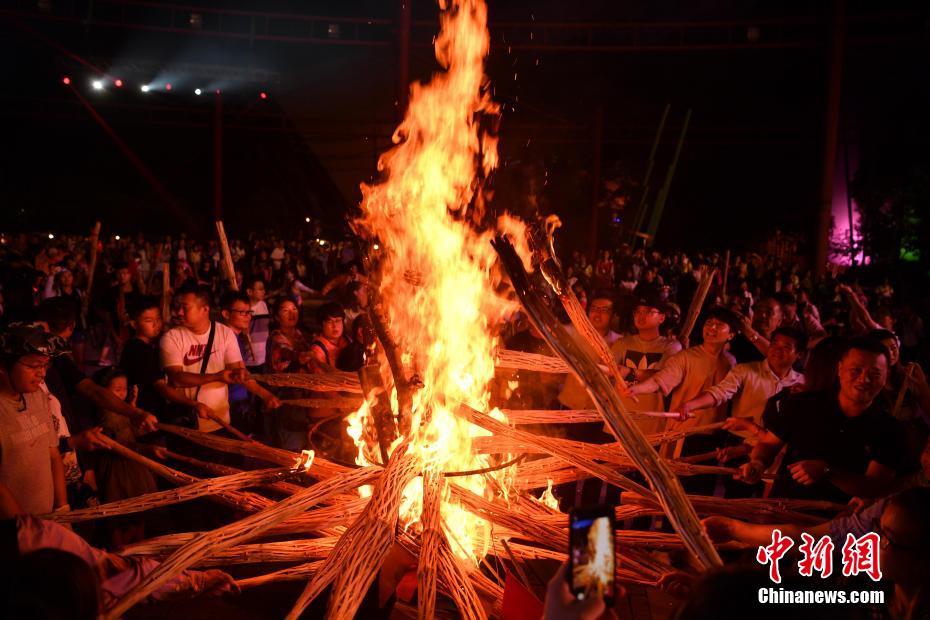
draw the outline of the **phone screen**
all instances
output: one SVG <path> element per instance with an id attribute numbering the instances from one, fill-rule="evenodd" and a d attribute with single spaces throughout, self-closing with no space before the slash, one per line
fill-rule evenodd
<path id="1" fill-rule="evenodd" d="M 609 605 L 613 597 L 614 591 L 615 563 L 615 536 L 612 509 L 606 506 L 602 508 L 586 509 L 573 509 L 570 515 L 570 582 L 572 593 L 579 601 L 593 596 L 602 596 Z"/>

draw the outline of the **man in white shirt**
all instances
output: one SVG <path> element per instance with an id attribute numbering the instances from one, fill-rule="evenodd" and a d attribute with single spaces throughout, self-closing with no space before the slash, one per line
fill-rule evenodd
<path id="1" fill-rule="evenodd" d="M 757 435 L 766 401 L 774 395 L 803 381 L 803 375 L 793 369 L 805 346 L 805 335 L 795 328 L 783 327 L 773 331 L 765 360 L 738 364 L 727 375 L 724 379 L 682 405 L 681 410 L 686 416 L 697 410 L 719 406 L 728 401 L 732 401 L 730 416 L 726 428 L 731 428 L 737 434 L 748 438 Z"/>
<path id="2" fill-rule="evenodd" d="M 166 332 L 160 342 L 161 364 L 172 386 L 182 389 L 187 397 L 205 404 L 211 412 L 198 411 L 198 429 L 205 432 L 214 432 L 223 427 L 220 421 L 228 424 L 230 420 L 228 390 L 228 385 L 247 382 L 248 374 L 243 363 L 236 335 L 233 330 L 221 323 L 211 321 L 209 294 L 202 289 L 181 294 L 179 302 L 182 324 Z M 207 361 L 206 368 L 202 368 L 212 330 L 213 340 Z"/>

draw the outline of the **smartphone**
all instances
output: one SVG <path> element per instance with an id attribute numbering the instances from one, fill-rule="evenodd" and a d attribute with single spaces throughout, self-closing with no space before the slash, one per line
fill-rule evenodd
<path id="1" fill-rule="evenodd" d="M 589 507 L 577 507 L 570 510 L 569 517 L 569 567 L 568 578 L 571 591 L 577 600 L 584 600 L 592 596 L 602 596 L 609 608 L 613 604 L 615 573 L 615 523 L 613 507 L 606 505 Z"/>

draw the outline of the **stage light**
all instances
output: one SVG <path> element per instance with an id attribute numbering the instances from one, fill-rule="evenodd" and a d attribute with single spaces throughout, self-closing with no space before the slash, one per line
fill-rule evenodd
<path id="1" fill-rule="evenodd" d="M 202 90 L 200 88 L 196 88 L 194 92 L 195 94 L 195 95 L 199 96 L 202 94 Z"/>
<path id="2" fill-rule="evenodd" d="M 66 76 L 65 75 L 62 79 L 62 83 L 65 85 L 69 85 L 71 84 L 71 80 L 70 77 Z"/>
<path id="3" fill-rule="evenodd" d="M 120 239 L 120 235 L 115 235 L 114 238 L 117 241 L 121 240 Z"/>
<path id="4" fill-rule="evenodd" d="M 92 88 L 95 90 L 102 90 L 104 87 L 104 82 L 101 80 L 97 79 L 92 81 Z"/>
<path id="5" fill-rule="evenodd" d="M 310 217 L 306 217 L 305 220 L 306 223 L 310 223 L 311 219 Z"/>
<path id="6" fill-rule="evenodd" d="M 260 92 L 260 98 L 264 100 L 267 99 L 267 94 L 264 92 Z"/>
<path id="7" fill-rule="evenodd" d="M 172 90 L 172 86 L 171 83 L 167 83 L 165 86 L 165 90 L 167 91 L 171 91 Z"/>
<path id="8" fill-rule="evenodd" d="M 216 89 L 215 93 L 216 95 L 220 95 L 221 94 L 221 90 L 220 89 Z"/>
<path id="9" fill-rule="evenodd" d="M 374 245 L 373 243 L 373 249 L 376 251 L 380 249 L 380 248 L 379 244 L 375 243 Z"/>
<path id="10" fill-rule="evenodd" d="M 54 239 L 54 234 L 50 233 L 48 235 L 49 240 Z"/>
<path id="11" fill-rule="evenodd" d="M 116 79 L 114 82 L 115 87 L 120 88 L 123 86 L 123 81 L 120 79 Z"/>
<path id="12" fill-rule="evenodd" d="M 145 93 L 149 92 L 150 88 L 150 86 L 146 84 L 143 84 L 140 88 L 141 92 Z"/>

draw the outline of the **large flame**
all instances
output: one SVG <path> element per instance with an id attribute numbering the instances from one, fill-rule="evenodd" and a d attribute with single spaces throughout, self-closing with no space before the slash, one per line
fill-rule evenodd
<path id="1" fill-rule="evenodd" d="M 488 457 L 472 454 L 471 438 L 483 432 L 453 414 L 460 402 L 487 411 L 490 381 L 493 377 L 497 326 L 512 306 L 494 292 L 498 278 L 489 231 L 476 230 L 484 211 L 478 179 L 487 177 L 497 164 L 496 140 L 481 129 L 480 118 L 499 111 L 489 96 L 482 62 L 488 53 L 487 8 L 482 0 L 461 0 L 448 6 L 442 1 L 441 32 L 435 42 L 436 58 L 443 69 L 427 83 L 412 85 L 406 117 L 394 134 L 395 147 L 378 160 L 383 181 L 363 187 L 362 215 L 356 224 L 381 245 L 380 289 L 390 328 L 403 353 L 408 373 L 417 375 L 424 386 L 414 395 L 411 449 L 421 458 L 423 466 L 447 473 L 488 468 Z M 490 547 L 490 526 L 445 497 L 441 509 L 452 548 L 461 557 L 477 561 Z M 365 430 L 370 408 L 366 403 L 349 421 L 349 431 L 360 449 L 359 464 L 378 461 L 375 436 Z M 414 526 L 420 515 L 422 484 L 418 477 L 405 490 L 400 517 L 407 527 Z M 486 498 L 495 494 L 481 474 L 446 478 Z"/>

